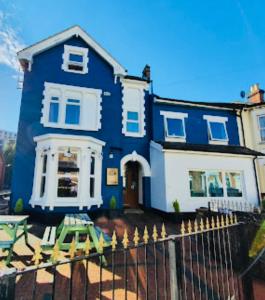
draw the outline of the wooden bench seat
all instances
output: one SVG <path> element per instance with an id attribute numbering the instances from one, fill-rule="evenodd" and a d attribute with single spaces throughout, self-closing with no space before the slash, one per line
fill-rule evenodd
<path id="1" fill-rule="evenodd" d="M 48 226 L 50 227 L 46 227 L 45 230 L 41 243 L 41 247 L 44 248 L 51 248 L 55 245 L 56 233 L 56 227 L 54 226 L 52 227 Z"/>

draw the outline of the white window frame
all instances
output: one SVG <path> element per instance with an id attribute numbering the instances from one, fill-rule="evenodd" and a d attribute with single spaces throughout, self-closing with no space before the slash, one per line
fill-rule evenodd
<path id="1" fill-rule="evenodd" d="M 89 62 L 88 55 L 88 48 L 74 46 L 68 45 L 64 45 L 63 61 L 62 68 L 65 72 L 68 72 L 80 74 L 87 74 L 88 72 L 88 60 Z M 83 66 L 83 70 L 73 70 L 69 69 L 69 64 L 71 63 L 70 58 L 70 54 L 79 55 L 83 57 L 83 61 L 82 63 L 72 62 L 72 64 L 79 65 Z"/>
<path id="2" fill-rule="evenodd" d="M 244 171 L 235 170 L 217 169 L 188 169 L 188 178 L 190 181 L 189 172 L 193 171 L 194 172 L 205 172 L 206 176 L 206 196 L 201 196 L 197 197 L 195 196 L 191 196 L 191 191 L 189 187 L 189 197 L 194 200 L 199 199 L 209 199 L 207 200 L 214 199 L 219 199 L 236 200 L 240 199 L 240 201 L 245 200 L 246 200 L 246 194 L 244 176 Z M 240 180 L 242 192 L 242 196 L 240 197 L 227 196 L 227 186 L 226 179 L 225 177 L 226 173 L 239 173 L 240 175 Z M 209 196 L 209 190 L 208 173 L 211 172 L 220 172 L 222 175 L 223 192 L 223 196 L 219 196 L 213 197 L 214 196 Z"/>
<path id="3" fill-rule="evenodd" d="M 164 124 L 165 140 L 168 141 L 182 142 L 186 142 L 186 133 L 185 122 L 185 118 L 188 118 L 188 114 L 186 113 L 177 112 L 167 111 L 160 111 L 160 116 L 161 114 L 164 118 Z M 167 118 L 168 119 L 177 119 L 182 120 L 182 124 L 183 128 L 184 136 L 173 136 L 168 134 Z"/>
<path id="4" fill-rule="evenodd" d="M 43 106 L 41 119 L 41 123 L 45 127 L 68 129 L 84 130 L 91 131 L 98 131 L 101 127 L 101 113 L 102 105 L 101 107 L 102 99 L 102 90 L 67 85 L 45 82 L 44 85 L 44 91 L 43 93 L 44 97 L 42 102 Z M 71 92 L 80 94 L 80 109 L 79 124 L 65 124 L 66 108 L 68 98 L 67 94 L 71 93 Z M 93 95 L 96 100 L 95 123 L 93 127 L 88 127 L 86 123 L 87 114 L 84 108 L 89 109 L 89 104 L 85 101 L 89 101 L 89 95 Z M 58 97 L 59 93 L 59 105 L 58 122 L 49 122 L 49 115 L 50 103 L 52 102 L 51 97 L 53 96 L 53 90 L 56 90 L 57 92 L 54 96 Z"/>
<path id="5" fill-rule="evenodd" d="M 227 123 L 228 119 L 227 117 L 213 116 L 208 115 L 204 115 L 203 118 L 203 119 L 207 121 L 207 128 L 208 132 L 209 144 L 215 144 L 224 145 L 228 145 L 229 139 L 226 126 L 226 121 Z M 212 122 L 217 123 L 221 123 L 223 124 L 226 135 L 226 139 L 219 139 L 213 138 L 210 123 Z"/>
<path id="6" fill-rule="evenodd" d="M 81 211 L 85 206 L 89 209 L 94 205 L 99 207 L 103 203 L 101 191 L 102 185 L 102 148 L 106 143 L 93 137 L 71 135 L 51 134 L 46 134 L 34 138 L 34 141 L 37 142 L 35 163 L 34 177 L 32 191 L 32 195 L 30 201 L 31 207 L 39 206 L 43 209 L 47 207 L 52 210 L 56 207 L 78 207 Z M 79 172 L 78 176 L 79 180 L 78 185 L 78 192 L 77 197 L 58 197 L 57 195 L 59 174 L 58 173 L 58 162 L 59 154 L 64 148 L 67 149 L 71 148 L 73 153 L 78 153 L 78 160 Z M 42 171 L 42 157 L 44 153 L 47 154 L 46 182 L 44 195 L 40 198 L 40 190 Z M 94 197 L 90 197 L 90 160 L 91 156 L 95 156 L 94 191 Z"/>
<path id="7" fill-rule="evenodd" d="M 257 115 L 258 123 L 259 135 L 259 139 L 260 143 L 265 143 L 265 140 L 262 140 L 261 133 L 261 129 L 262 129 L 260 125 L 260 118 L 263 117 L 265 118 L 265 114 L 260 114 L 262 115 Z M 265 126 L 264 128 L 265 129 Z"/>

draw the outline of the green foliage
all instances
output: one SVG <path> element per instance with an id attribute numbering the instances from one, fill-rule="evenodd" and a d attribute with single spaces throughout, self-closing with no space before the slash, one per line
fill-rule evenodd
<path id="1" fill-rule="evenodd" d="M 3 150 L 3 156 L 5 164 L 5 170 L 4 187 L 5 189 L 9 189 L 11 185 L 12 172 L 13 162 L 15 154 L 15 144 L 10 142 L 7 144 L 6 144 Z"/>
<path id="2" fill-rule="evenodd" d="M 174 209 L 176 213 L 179 213 L 180 212 L 180 208 L 178 200 L 177 199 L 172 203 L 174 204 L 172 204 Z"/>
<path id="3" fill-rule="evenodd" d="M 249 251 L 249 255 L 250 257 L 254 257 L 259 254 L 259 253 L 265 246 L 265 220 L 264 220 L 261 225 L 259 229 L 256 234 L 256 235 L 252 243 L 251 247 Z"/>
<path id="4" fill-rule="evenodd" d="M 265 199 L 261 201 L 263 202 L 260 204 L 262 204 L 261 207 L 264 212 L 265 210 Z"/>
<path id="5" fill-rule="evenodd" d="M 19 198 L 16 203 L 14 210 L 15 213 L 19 213 L 23 212 L 23 199 L 21 198 Z"/>
<path id="6" fill-rule="evenodd" d="M 117 205 L 117 201 L 115 196 L 112 196 L 109 203 L 109 208 L 112 209 L 116 209 Z"/>

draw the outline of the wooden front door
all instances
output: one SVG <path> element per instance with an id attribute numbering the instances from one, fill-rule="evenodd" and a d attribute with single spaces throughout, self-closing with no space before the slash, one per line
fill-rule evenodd
<path id="1" fill-rule="evenodd" d="M 139 207 L 139 164 L 136 162 L 128 162 L 125 167 L 126 167 L 125 174 L 126 178 L 125 182 L 124 197 L 124 207 L 129 208 L 135 208 Z"/>

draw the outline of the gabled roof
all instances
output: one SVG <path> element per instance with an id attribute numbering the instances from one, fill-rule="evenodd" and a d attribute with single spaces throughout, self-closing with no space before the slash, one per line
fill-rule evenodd
<path id="1" fill-rule="evenodd" d="M 246 105 L 243 103 L 236 103 L 216 102 L 208 102 L 196 101 L 177 99 L 171 98 L 161 97 L 157 95 L 154 95 L 156 101 L 159 102 L 163 102 L 174 105 L 179 105 L 194 106 L 209 107 L 221 109 L 225 109 L 232 110 L 241 109 Z"/>
<path id="2" fill-rule="evenodd" d="M 161 144 L 160 145 L 164 148 L 162 149 L 173 150 L 190 151 L 201 152 L 222 153 L 253 156 L 264 156 L 264 154 L 248 148 L 246 147 L 230 145 L 219 145 L 199 144 L 195 144 L 176 142 L 167 142 L 159 141 L 155 143 Z"/>
<path id="3" fill-rule="evenodd" d="M 63 42 L 67 40 L 73 36 L 79 36 L 92 48 L 103 58 L 113 67 L 115 75 L 126 75 L 127 73 L 125 68 L 119 63 L 103 48 L 84 31 L 81 27 L 77 26 L 73 26 L 61 32 L 51 36 L 22 50 L 18 52 L 18 58 L 21 64 L 25 62 L 32 63 L 34 55 L 36 55 Z"/>

